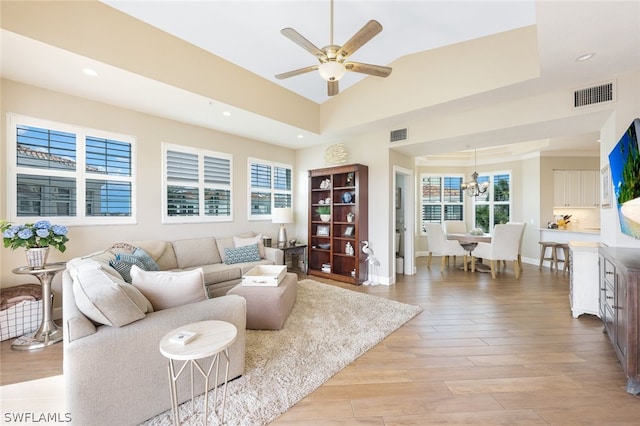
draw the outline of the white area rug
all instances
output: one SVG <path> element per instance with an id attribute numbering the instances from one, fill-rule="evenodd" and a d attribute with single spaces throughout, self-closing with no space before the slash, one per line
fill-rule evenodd
<path id="1" fill-rule="evenodd" d="M 339 371 L 378 343 L 423 310 L 419 307 L 332 286 L 307 279 L 299 282 L 297 301 L 283 329 L 278 331 L 247 331 L 246 374 L 228 384 L 224 424 L 245 426 L 266 425 L 317 388 Z M 168 411 L 144 423 L 145 426 L 172 425 L 172 414 Z M 213 412 L 213 393 L 209 394 L 209 413 L 207 425 L 220 425 L 218 418 Z M 190 411 L 191 405 L 188 401 L 180 406 L 182 420 Z M 202 423 L 200 416 L 195 419 L 188 419 L 185 424 L 196 425 Z M 197 409 L 202 411 L 203 395 L 196 398 Z"/>

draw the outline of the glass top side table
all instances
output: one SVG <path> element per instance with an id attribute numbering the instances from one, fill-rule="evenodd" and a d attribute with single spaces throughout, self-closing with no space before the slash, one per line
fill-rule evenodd
<path id="1" fill-rule="evenodd" d="M 61 341 L 63 338 L 63 330 L 54 323 L 52 317 L 52 311 L 51 284 L 55 275 L 66 268 L 66 262 L 64 262 L 46 264 L 42 269 L 33 269 L 29 266 L 25 266 L 13 269 L 12 272 L 16 274 L 27 274 L 35 276 L 39 281 L 42 287 L 43 311 L 43 319 L 41 325 L 35 333 L 17 338 L 11 345 L 11 349 L 16 350 L 25 351 L 44 348 L 45 347 Z"/>

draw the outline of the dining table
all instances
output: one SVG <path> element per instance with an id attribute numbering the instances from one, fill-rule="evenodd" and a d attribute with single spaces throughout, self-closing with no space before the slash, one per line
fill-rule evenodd
<path id="1" fill-rule="evenodd" d="M 491 234 L 486 233 L 482 234 L 458 233 L 450 233 L 445 236 L 449 240 L 457 240 L 462 247 L 472 256 L 472 252 L 477 246 L 478 242 L 486 242 L 490 243 L 492 238 Z M 475 264 L 475 268 L 469 268 L 469 270 L 474 270 L 480 272 L 490 272 L 490 266 L 483 264 L 481 259 L 478 259 Z"/>

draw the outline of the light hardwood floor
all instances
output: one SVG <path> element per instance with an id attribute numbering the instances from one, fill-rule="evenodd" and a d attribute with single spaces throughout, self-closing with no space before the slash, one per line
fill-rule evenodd
<path id="1" fill-rule="evenodd" d="M 394 286 L 352 286 L 310 277 L 354 290 L 421 306 L 425 311 L 419 315 L 339 373 L 275 421 L 279 425 L 383 425 L 478 424 L 627 425 L 640 424 L 640 397 L 625 393 L 626 380 L 600 320 L 596 316 L 584 315 L 577 319 L 571 317 L 568 300 L 569 284 L 568 275 L 526 264 L 521 279 L 516 280 L 511 265 L 494 280 L 487 274 L 466 272 L 450 268 L 441 273 L 437 259 L 430 270 L 426 266 L 426 258 L 419 258 L 417 276 L 401 276 Z M 12 352 L 8 341 L 0 346 L 2 384 L 61 374 L 61 345 L 30 353 Z"/>

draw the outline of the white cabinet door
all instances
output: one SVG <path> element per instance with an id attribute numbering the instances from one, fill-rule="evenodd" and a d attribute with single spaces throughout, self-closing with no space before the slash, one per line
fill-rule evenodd
<path id="1" fill-rule="evenodd" d="M 565 197 L 566 187 L 565 183 L 566 179 L 566 171 L 560 170 L 554 170 L 554 207 L 565 207 Z"/>
<path id="2" fill-rule="evenodd" d="M 587 207 L 599 207 L 600 200 L 599 181 L 600 176 L 598 171 L 593 171 L 587 170 L 585 171 L 581 171 L 582 191 L 582 206 Z"/>
<path id="3" fill-rule="evenodd" d="M 567 171 L 565 177 L 565 206 L 577 207 L 582 206 L 582 201 L 581 203 L 582 196 L 581 175 L 581 171 L 575 171 Z"/>
<path id="4" fill-rule="evenodd" d="M 590 314 L 599 316 L 599 282 L 598 249 L 599 243 L 570 242 L 571 270 L 570 275 L 570 300 L 572 315 L 575 319 L 582 314 Z"/>

